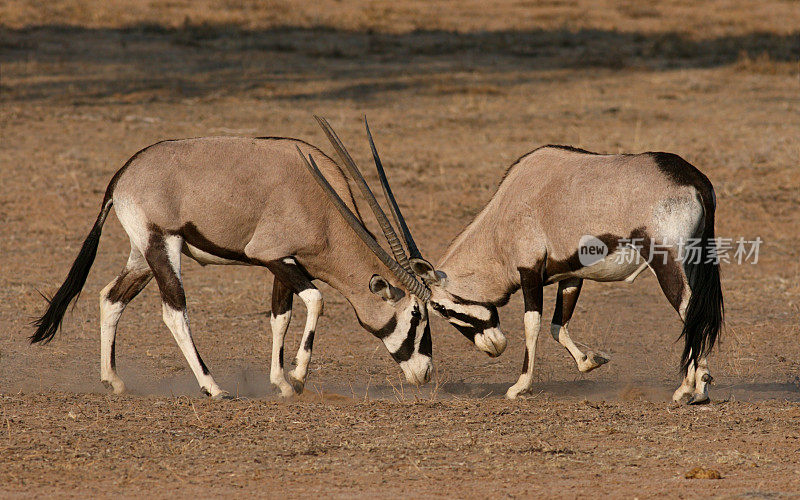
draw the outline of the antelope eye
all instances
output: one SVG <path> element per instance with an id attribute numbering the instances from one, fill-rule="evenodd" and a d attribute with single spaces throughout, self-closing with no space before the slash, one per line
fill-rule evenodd
<path id="1" fill-rule="evenodd" d="M 421 318 L 421 314 L 417 307 L 414 307 L 414 308 L 411 313 L 413 319 L 419 319 Z"/>

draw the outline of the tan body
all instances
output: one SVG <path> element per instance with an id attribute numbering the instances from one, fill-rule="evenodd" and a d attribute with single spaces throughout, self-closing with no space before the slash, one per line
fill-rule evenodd
<path id="1" fill-rule="evenodd" d="M 335 209 L 330 199 L 305 166 L 303 156 L 310 156 L 351 213 L 358 214 L 348 183 L 339 167 L 318 149 L 302 141 L 283 138 L 209 137 L 159 142 L 135 154 L 110 182 L 100 215 L 66 281 L 43 316 L 33 342 L 49 341 L 54 335 L 66 306 L 84 284 L 70 278 L 88 274 L 105 217 L 112 206 L 131 241 L 131 253 L 123 272 L 101 292 L 101 380 L 119 393 L 125 386 L 116 373 L 114 355 L 116 327 L 124 308 L 154 276 L 162 295 L 164 320 L 175 338 L 204 392 L 213 396 L 224 395 L 196 351 L 191 336 L 180 274 L 180 253 L 204 264 L 239 264 L 265 266 L 275 275 L 271 316 L 273 343 L 270 379 L 285 397 L 303 390 L 318 317 L 322 314 L 322 297 L 311 280 L 322 280 L 342 293 L 354 309 L 361 325 L 382 340 L 411 383 L 427 383 L 431 373 L 430 333 L 424 302 L 404 289 L 404 285 L 365 242 L 373 237 L 368 233 L 360 237 Z M 290 321 L 293 295 L 301 297 L 308 311 L 305 330 L 297 358 L 297 367 L 285 378 L 283 368 L 283 340 Z M 359 230 L 364 230 L 360 215 L 354 215 Z"/>
<path id="2" fill-rule="evenodd" d="M 566 147 L 552 146 L 534 150 L 512 165 L 491 201 L 449 246 L 436 269 L 417 268 L 432 290 L 431 305 L 490 355 L 499 355 L 507 344 L 498 324 L 495 307 L 504 305 L 511 294 L 522 287 L 525 297 L 526 352 L 522 376 L 507 394 L 510 399 L 531 389 L 533 362 L 542 309 L 541 287 L 554 283 L 560 284 L 551 334 L 570 352 L 582 372 L 591 371 L 609 360 L 603 355 L 593 352 L 583 353 L 571 340 L 566 329 L 584 278 L 599 281 L 632 281 L 644 268 L 652 269 L 669 301 L 684 321 L 696 283 L 689 282 L 693 268 L 680 262 L 678 244 L 697 237 L 708 243 L 713 237 L 714 193 L 706 176 L 674 154 L 650 153 L 635 155 L 601 155 Z M 695 350 L 704 352 L 697 363 L 688 343 L 684 356 L 691 358 L 685 382 L 675 396 L 680 399 L 688 393 L 698 401 L 707 398 L 708 371 L 704 355 L 714 340 L 698 339 L 697 322 L 718 327 L 721 315 L 718 268 L 702 265 L 697 273 L 718 306 L 702 312 L 697 305 L 692 311 L 692 322 L 685 323 Z M 585 265 L 580 261 L 581 240 L 591 235 L 607 245 L 609 253 L 604 259 Z M 626 245 L 624 240 L 638 240 L 640 248 Z"/>

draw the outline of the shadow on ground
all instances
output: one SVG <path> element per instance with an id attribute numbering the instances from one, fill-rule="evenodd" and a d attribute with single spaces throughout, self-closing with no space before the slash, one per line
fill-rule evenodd
<path id="1" fill-rule="evenodd" d="M 191 97 L 215 97 L 242 92 L 261 97 L 292 99 L 368 99 L 376 94 L 413 88 L 423 91 L 442 86 L 437 76 L 470 73 L 503 74 L 504 84 L 515 78 L 528 79 L 527 71 L 586 68 L 666 70 L 680 68 L 710 68 L 759 57 L 778 62 L 796 61 L 800 56 L 800 30 L 788 35 L 757 33 L 698 40 L 676 32 L 648 34 L 599 29 L 455 32 L 434 30 L 421 30 L 398 34 L 287 26 L 261 30 L 244 30 L 228 25 L 185 24 L 181 29 L 146 23 L 119 29 L 95 29 L 57 25 L 33 26 L 21 29 L 0 28 L 0 62 L 6 65 L 1 99 L 5 101 L 62 98 L 77 100 L 100 99 L 170 100 Z M 42 67 L 54 67 L 49 78 L 25 79 L 27 65 L 33 74 L 41 74 Z M 342 84 L 315 89 L 313 82 L 325 78 Z M 482 92 L 493 93 L 492 87 L 484 87 Z"/>

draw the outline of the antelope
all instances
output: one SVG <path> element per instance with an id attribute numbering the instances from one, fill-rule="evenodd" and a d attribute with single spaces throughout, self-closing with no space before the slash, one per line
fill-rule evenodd
<path id="1" fill-rule="evenodd" d="M 115 393 L 122 393 L 126 388 L 115 367 L 116 326 L 125 307 L 155 277 L 161 294 L 163 320 L 174 337 L 205 395 L 216 398 L 227 397 L 197 352 L 190 329 L 181 272 L 181 254 L 201 264 L 265 266 L 274 276 L 270 319 L 272 334 L 270 380 L 285 398 L 304 390 L 318 319 L 323 313 L 323 297 L 312 281 L 321 280 L 341 292 L 353 308 L 360 325 L 382 341 L 411 384 L 428 383 L 432 372 L 432 345 L 426 303 L 431 291 L 410 271 L 409 260 L 389 220 L 364 182 L 359 183 L 394 253 L 391 257 L 366 229 L 343 172 L 334 161 L 317 148 L 301 140 L 277 137 L 205 137 L 158 142 L 135 153 L 112 178 L 105 192 L 100 212 L 63 284 L 50 300 L 45 313 L 36 321 L 31 343 L 49 343 L 60 327 L 68 305 L 79 296 L 95 258 L 103 225 L 112 207 L 130 240 L 130 253 L 122 272 L 100 292 L 100 380 Z M 294 368 L 285 379 L 283 357 L 285 336 L 290 322 L 294 294 L 305 303 L 307 317 Z M 356 166 L 327 121 L 316 118 L 349 170 Z M 406 244 L 416 247 L 399 210 L 392 214 L 401 221 Z"/>
<path id="2" fill-rule="evenodd" d="M 497 308 L 506 304 L 513 293 L 522 288 L 524 299 L 525 351 L 522 372 L 517 382 L 506 391 L 506 398 L 514 399 L 532 389 L 534 360 L 543 306 L 543 286 L 559 284 L 550 334 L 571 354 L 580 372 L 586 373 L 608 362 L 607 356 L 592 351 L 582 352 L 571 339 L 567 328 L 585 280 L 632 282 L 644 269 L 651 268 L 668 300 L 683 322 L 682 385 L 673 393 L 673 400 L 696 404 L 709 402 L 708 385 L 712 380 L 706 358 L 715 343 L 722 324 L 724 311 L 718 263 L 712 261 L 715 254 L 714 221 L 716 202 L 713 186 L 704 174 L 676 154 L 658 152 L 612 155 L 595 153 L 571 147 L 549 145 L 526 154 L 509 167 L 494 196 L 469 225 L 450 243 L 436 269 L 418 255 L 410 260 L 412 269 L 431 290 L 430 306 L 489 356 L 499 356 L 508 344 L 499 324 Z M 681 259 L 681 242 L 700 237 L 699 264 Z M 593 259 L 583 259 L 580 253 L 587 240 L 603 247 L 608 252 Z M 381 164 L 375 160 L 383 187 L 389 189 Z"/>

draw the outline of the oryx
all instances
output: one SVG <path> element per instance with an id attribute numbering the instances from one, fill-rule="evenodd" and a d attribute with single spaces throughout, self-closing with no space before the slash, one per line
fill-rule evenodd
<path id="1" fill-rule="evenodd" d="M 214 397 L 225 395 L 196 351 L 190 331 L 181 274 L 181 253 L 202 264 L 240 264 L 267 267 L 274 276 L 271 317 L 272 345 L 270 380 L 286 396 L 303 391 L 318 318 L 322 314 L 323 298 L 311 281 L 322 280 L 342 293 L 354 309 L 360 324 L 383 342 L 410 382 L 420 384 L 428 382 L 432 372 L 432 346 L 426 304 L 430 290 L 411 273 L 407 256 L 391 225 L 372 197 L 371 204 L 394 254 L 392 258 L 365 228 L 343 172 L 336 163 L 314 146 L 296 139 L 276 137 L 207 137 L 163 141 L 138 151 L 111 179 L 102 202 L 101 210 L 64 283 L 49 302 L 46 312 L 37 320 L 31 342 L 49 342 L 57 332 L 69 303 L 79 295 L 96 255 L 102 227 L 113 204 L 132 247 L 124 270 L 100 292 L 101 380 L 118 394 L 126 387 L 115 371 L 115 337 L 117 324 L 125 306 L 155 277 L 161 294 L 163 318 L 192 369 L 203 392 Z M 306 323 L 297 357 L 297 365 L 286 380 L 283 368 L 283 342 L 291 317 L 293 294 L 299 295 L 307 309 Z M 353 162 L 325 120 L 320 123 L 348 166 Z M 413 242 L 406 226 L 402 223 L 403 237 Z"/>
<path id="2" fill-rule="evenodd" d="M 581 352 L 566 331 L 584 280 L 632 282 L 647 267 L 654 272 L 665 295 L 683 321 L 684 348 L 682 358 L 683 382 L 672 398 L 697 403 L 708 401 L 709 372 L 706 357 L 716 341 L 723 319 L 723 302 L 718 264 L 715 260 L 714 217 L 716 201 L 712 184 L 699 170 L 675 154 L 656 152 L 637 154 L 597 154 L 567 146 L 545 146 L 526 154 L 509 167 L 493 198 L 464 230 L 450 244 L 436 269 L 423 259 L 411 259 L 412 270 L 431 288 L 430 306 L 491 357 L 502 353 L 507 342 L 499 327 L 497 307 L 507 304 L 510 295 L 522 287 L 525 306 L 524 318 L 526 347 L 521 377 L 505 394 L 512 399 L 532 388 L 534 356 L 542 316 L 542 287 L 555 283 L 559 285 L 551 329 L 552 336 L 569 351 L 581 372 L 587 372 L 609 361 L 595 352 Z M 606 251 L 592 259 L 584 259 L 581 253 L 590 242 Z M 683 253 L 694 240 L 696 258 L 688 259 Z M 378 161 L 381 182 L 387 182 Z"/>

